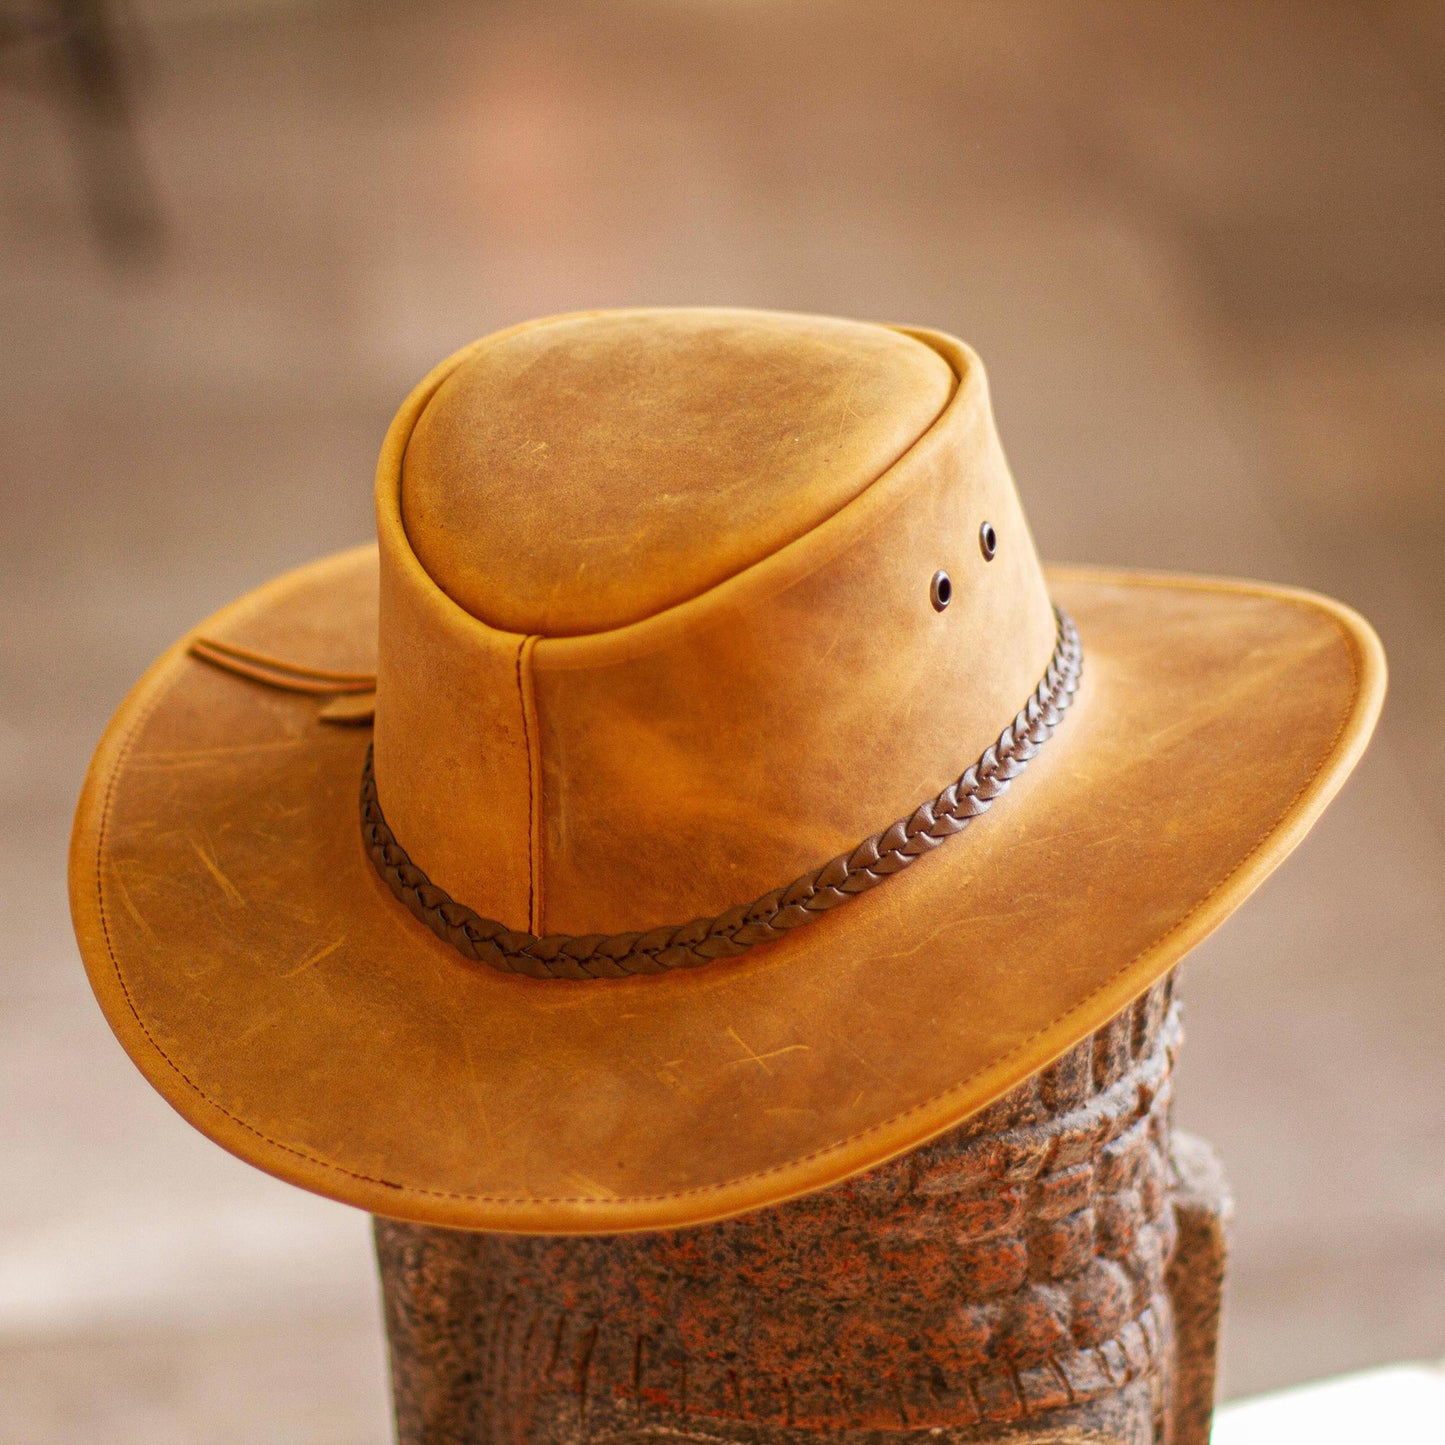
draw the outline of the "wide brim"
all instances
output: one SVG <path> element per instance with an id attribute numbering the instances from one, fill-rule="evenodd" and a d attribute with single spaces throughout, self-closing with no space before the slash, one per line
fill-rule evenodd
<path id="1" fill-rule="evenodd" d="M 95 756 L 78 808 L 71 855 L 71 908 L 90 980 L 111 1026 L 143 1074 L 188 1121 L 234 1154 L 289 1182 L 379 1214 L 456 1227 L 528 1232 L 596 1232 L 691 1225 L 779 1201 L 870 1168 L 955 1126 L 1110 1019 L 1228 916 L 1305 835 L 1362 753 L 1384 697 L 1385 662 L 1374 632 L 1351 610 L 1312 594 L 1245 582 L 1053 568 L 1049 588 L 1078 624 L 1085 651 L 1084 684 L 1062 727 L 990 815 L 911 869 L 797 934 L 692 972 L 605 982 L 532 981 L 472 965 L 412 918 L 377 877 L 359 839 L 357 792 L 369 730 L 321 725 L 317 700 L 241 679 L 188 655 L 191 633 L 154 664 L 116 714 Z M 225 609 L 197 632 L 279 628 L 337 667 L 364 667 L 374 648 L 374 549 L 358 549 L 287 574 Z"/>

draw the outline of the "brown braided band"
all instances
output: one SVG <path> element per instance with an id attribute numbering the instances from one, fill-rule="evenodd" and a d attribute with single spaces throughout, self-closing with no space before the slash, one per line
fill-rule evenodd
<path id="1" fill-rule="evenodd" d="M 1024 769 L 1061 720 L 1079 683 L 1083 653 L 1074 623 L 1056 608 L 1057 642 L 1046 673 L 1024 707 L 976 763 L 940 793 L 885 830 L 788 885 L 716 916 L 640 933 L 574 935 L 515 932 L 454 900 L 415 866 L 386 823 L 377 796 L 371 748 L 367 753 L 362 776 L 360 802 L 362 835 L 377 872 L 414 915 L 465 956 L 505 972 L 546 979 L 611 978 L 699 966 L 715 959 L 733 957 L 808 923 L 901 870 L 982 815 Z"/>

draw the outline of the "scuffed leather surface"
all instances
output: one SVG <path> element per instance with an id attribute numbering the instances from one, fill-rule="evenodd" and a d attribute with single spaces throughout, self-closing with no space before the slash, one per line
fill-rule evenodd
<path id="1" fill-rule="evenodd" d="M 527 720 L 522 707 L 524 637 L 492 630 L 469 616 L 443 595 L 416 565 L 393 515 L 379 526 L 380 582 L 380 630 L 375 735 L 376 770 L 381 804 L 418 865 L 433 878 L 449 878 L 454 893 L 490 916 L 525 926 L 531 914 L 533 781 Z"/>
<path id="2" fill-rule="evenodd" d="M 946 413 L 883 479 L 788 552 L 667 624 L 589 647 L 587 639 L 543 639 L 534 657 L 541 737 L 540 858 L 546 928 L 565 932 L 616 931 L 715 913 L 792 879 L 932 796 L 983 751 L 1031 693 L 1052 655 L 1056 626 L 1036 556 L 994 429 L 982 372 L 974 357 L 949 347 L 962 382 Z M 953 601 L 942 613 L 929 602 L 930 578 L 942 567 L 953 578 Z M 995 561 L 985 562 L 975 540 L 982 521 L 991 519 L 1003 540 Z"/>
<path id="3" fill-rule="evenodd" d="M 692 445 L 692 464 L 724 468 L 737 395 L 750 396 L 749 360 L 823 374 L 815 395 L 801 389 L 789 405 L 814 404 L 830 438 L 853 436 L 837 418 L 841 382 L 819 359 L 855 347 L 865 362 L 882 343 L 927 355 L 951 381 L 933 390 L 875 364 L 879 388 L 903 389 L 908 430 L 888 436 L 885 456 L 907 442 L 920 389 L 931 410 L 940 393 L 948 404 L 880 476 L 857 469 L 840 505 L 819 480 L 812 487 L 833 508 L 807 532 L 702 593 L 612 631 L 561 637 L 498 631 L 443 595 L 419 550 L 407 500 L 422 475 L 416 443 L 439 406 L 450 418 L 470 392 L 445 400 L 502 342 L 477 342 L 422 385 L 397 415 L 377 471 L 383 637 L 377 703 L 376 779 L 383 810 L 397 838 L 429 880 L 480 914 L 522 931 L 585 934 L 644 930 L 720 913 L 786 883 L 914 809 L 976 758 L 1031 694 L 1053 651 L 1055 623 L 1034 548 L 995 432 L 982 365 L 965 346 L 933 332 L 901 333 L 814 318 L 707 312 L 600 315 L 502 333 L 515 344 L 560 329 L 578 351 L 565 373 L 574 389 L 590 374 L 596 394 L 629 396 L 640 385 L 631 368 L 650 326 L 662 331 L 656 386 L 671 409 L 713 429 Z M 548 477 L 510 496 L 511 520 L 543 547 L 553 528 L 553 498 L 586 481 L 608 494 L 612 450 L 626 441 L 607 432 L 575 448 L 568 464 L 582 475 L 562 485 L 560 457 Z M 654 543 L 647 557 L 650 588 L 692 587 L 691 558 L 713 555 L 714 539 L 692 536 L 684 556 Z M 691 348 L 698 328 L 716 353 L 703 373 L 672 380 L 669 336 L 682 327 Z M 468 552 L 450 535 L 452 560 L 490 552 L 486 521 L 458 511 L 475 533 Z M 954 580 L 951 606 L 936 612 L 928 589 L 940 567 Z M 808 477 L 828 475 L 842 440 L 810 455 Z M 985 520 L 998 531 L 998 556 L 985 562 L 976 539 Z M 503 465 L 513 441 L 493 454 L 472 440 L 473 465 Z M 618 518 L 592 549 L 617 549 Z M 592 593 L 587 571 L 566 581 L 580 596 Z M 641 537 L 656 531 L 642 505 Z M 560 366 L 555 343 L 543 355 Z"/>
<path id="4" fill-rule="evenodd" d="M 185 638 L 140 683 L 104 737 L 81 799 L 72 849 L 72 909 L 92 984 L 123 1045 L 174 1107 L 227 1148 L 287 1180 L 377 1212 L 462 1227 L 589 1231 L 687 1224 L 772 1202 L 875 1164 L 952 1126 L 1103 1023 L 1222 920 L 1302 837 L 1362 752 L 1383 696 L 1383 663 L 1375 637 L 1356 615 L 1316 597 L 1257 585 L 1056 571 L 1049 586 L 1082 631 L 1088 663 L 1076 710 L 1000 807 L 962 839 L 835 915 L 764 950 L 681 976 L 571 985 L 507 978 L 467 964 L 398 906 L 360 849 L 355 794 L 367 733 L 317 725 L 317 699 L 267 689 L 185 656 Z M 370 623 L 358 601 L 375 582 L 375 562 L 363 551 L 317 563 L 238 602 L 202 630 L 311 664 L 364 669 Z"/>
<path id="5" fill-rule="evenodd" d="M 477 342 L 440 385 L 417 421 L 405 453 L 401 505 L 406 532 L 427 573 L 466 611 L 501 631 L 551 636 L 599 632 L 639 621 L 706 591 L 808 532 L 866 489 L 933 423 L 953 393 L 954 375 L 934 349 L 891 328 L 829 318 L 730 309 L 600 312 L 527 323 Z"/>

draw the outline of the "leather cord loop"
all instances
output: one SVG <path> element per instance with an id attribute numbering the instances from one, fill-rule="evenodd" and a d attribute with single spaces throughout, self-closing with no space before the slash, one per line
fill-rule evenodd
<path id="1" fill-rule="evenodd" d="M 903 869 L 981 816 L 1021 773 L 1061 721 L 1079 684 L 1083 651 L 1073 622 L 1055 607 L 1058 637 L 1047 671 L 1022 709 L 972 767 L 914 812 L 790 884 L 716 916 L 643 932 L 579 935 L 522 933 L 479 915 L 432 883 L 414 864 L 385 821 L 377 795 L 372 748 L 368 748 L 361 781 L 360 816 L 363 839 L 377 872 L 411 913 L 465 957 L 505 972 L 546 979 L 595 979 L 659 973 L 735 956 L 811 922 Z"/>

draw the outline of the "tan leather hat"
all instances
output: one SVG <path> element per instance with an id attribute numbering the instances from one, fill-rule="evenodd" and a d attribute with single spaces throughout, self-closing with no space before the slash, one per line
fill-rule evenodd
<path id="1" fill-rule="evenodd" d="M 382 1214 L 462 1227 L 570 1233 L 684 1225 L 764 1205 L 864 1170 L 957 1124 L 1118 1012 L 1224 919 L 1301 839 L 1360 756 L 1379 710 L 1386 675 L 1379 641 L 1355 613 L 1320 596 L 1252 583 L 1040 566 L 993 425 L 982 366 L 964 345 L 933 332 L 746 311 L 638 311 L 551 318 L 486 337 L 443 363 L 409 397 L 387 435 L 376 482 L 379 544 L 304 566 L 228 606 L 158 659 L 103 736 L 79 805 L 70 870 L 75 928 L 101 1007 L 142 1072 L 188 1120 L 234 1153 L 289 1181 Z"/>

